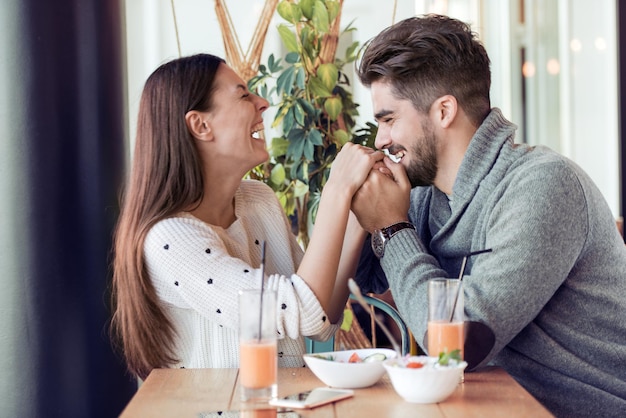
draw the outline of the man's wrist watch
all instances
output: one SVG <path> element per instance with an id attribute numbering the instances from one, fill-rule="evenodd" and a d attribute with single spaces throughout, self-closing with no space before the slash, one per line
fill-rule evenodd
<path id="1" fill-rule="evenodd" d="M 413 224 L 406 222 L 400 222 L 384 228 L 375 230 L 371 236 L 371 243 L 372 249 L 374 253 L 379 259 L 384 256 L 385 246 L 387 241 L 392 238 L 395 234 L 404 229 L 410 228 L 415 229 Z"/>

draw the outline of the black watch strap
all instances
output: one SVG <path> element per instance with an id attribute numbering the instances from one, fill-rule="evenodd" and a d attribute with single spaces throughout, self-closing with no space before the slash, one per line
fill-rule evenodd
<path id="1" fill-rule="evenodd" d="M 413 224 L 412 224 L 408 222 L 401 222 L 394 224 L 385 228 L 382 230 L 388 241 L 394 235 L 400 231 L 404 229 L 415 229 Z"/>
<path id="2" fill-rule="evenodd" d="M 371 238 L 371 243 L 372 249 L 374 253 L 379 259 L 383 257 L 387 241 L 400 231 L 404 229 L 415 229 L 412 223 L 406 222 L 398 222 L 400 223 L 393 224 L 389 226 L 373 232 Z"/>

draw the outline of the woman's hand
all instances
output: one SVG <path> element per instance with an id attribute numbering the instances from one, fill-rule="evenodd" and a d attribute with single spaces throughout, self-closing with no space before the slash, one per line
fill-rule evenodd
<path id="1" fill-rule="evenodd" d="M 385 170 L 390 173 L 389 169 L 382 163 L 383 158 L 385 157 L 383 153 L 370 148 L 352 143 L 346 143 L 338 154 L 332 164 L 330 176 L 326 187 L 330 186 L 338 190 L 344 190 L 351 198 L 365 181 L 373 168 L 377 166 L 379 170 Z"/>

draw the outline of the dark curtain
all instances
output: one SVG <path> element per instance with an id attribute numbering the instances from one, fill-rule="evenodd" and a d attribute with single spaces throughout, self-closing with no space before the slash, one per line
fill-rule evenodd
<path id="1" fill-rule="evenodd" d="M 27 213 L 26 244 L 27 275 L 14 279 L 22 281 L 25 312 L 18 337 L 29 348 L 16 356 L 33 367 L 30 380 L 22 383 L 27 392 L 17 409 L 39 417 L 113 417 L 119 414 L 135 392 L 136 382 L 126 372 L 122 361 L 115 355 L 108 337 L 109 303 L 108 290 L 110 279 L 109 262 L 112 230 L 118 213 L 118 193 L 125 163 L 123 28 L 123 0 L 9 0 L 20 18 L 18 33 L 9 55 L 19 56 L 20 69 L 14 82 L 20 89 L 24 107 L 21 111 L 24 121 L 20 131 L 3 140 L 20 141 L 26 153 L 22 167 L 27 199 L 22 206 Z"/>

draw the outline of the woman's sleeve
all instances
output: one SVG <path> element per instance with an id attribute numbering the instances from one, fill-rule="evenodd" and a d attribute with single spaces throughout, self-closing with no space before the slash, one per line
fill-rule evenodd
<path id="1" fill-rule="evenodd" d="M 148 233 L 144 247 L 146 266 L 159 297 L 163 303 L 182 309 L 191 309 L 211 321 L 228 328 L 238 329 L 238 290 L 248 288 L 259 288 L 260 269 L 253 267 L 239 258 L 230 255 L 222 239 L 208 226 L 192 219 L 182 218 L 170 218 L 159 222 Z M 279 321 L 278 330 L 282 336 L 287 335 L 293 338 L 303 335 L 324 335 L 331 332 L 332 327 L 325 318 L 325 313 L 312 292 L 301 279 L 294 274 L 288 276 L 276 274 L 266 277 L 266 287 L 276 291 L 278 298 L 277 310 Z M 259 253 L 262 247 L 257 244 Z"/>

